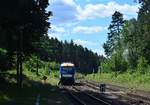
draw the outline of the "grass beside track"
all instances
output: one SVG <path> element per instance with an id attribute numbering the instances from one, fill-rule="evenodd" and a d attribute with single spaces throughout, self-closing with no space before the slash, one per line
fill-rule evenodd
<path id="1" fill-rule="evenodd" d="M 121 73 L 116 75 L 113 73 L 100 73 L 90 74 L 82 76 L 81 75 L 79 76 L 86 80 L 91 80 L 102 83 L 107 83 L 116 85 L 126 87 L 130 89 L 137 90 L 143 90 L 150 91 L 150 72 L 148 72 L 144 74 L 136 73 L 137 72 L 133 73 L 125 72 L 127 73 Z"/>
<path id="2" fill-rule="evenodd" d="M 58 77 L 57 79 L 59 73 L 55 71 L 51 72 L 50 75 L 44 75 L 46 74 L 42 73 L 43 69 L 39 70 L 39 76 L 37 76 L 35 72 L 31 72 L 26 70 L 24 70 L 24 75 L 23 88 L 21 89 L 17 88 L 16 83 L 16 72 L 14 71 L 12 71 L 0 73 L 0 82 L 1 80 L 0 89 L 0 105 L 35 105 L 37 98 L 37 97 L 40 93 L 40 98 L 39 105 L 69 105 L 70 103 L 70 102 L 59 90 L 57 86 L 58 81 Z M 45 82 L 42 80 L 43 76 L 46 76 L 47 78 L 46 82 Z"/>

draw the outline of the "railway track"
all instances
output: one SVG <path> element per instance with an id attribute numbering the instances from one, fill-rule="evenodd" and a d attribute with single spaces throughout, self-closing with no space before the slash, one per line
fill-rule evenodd
<path id="1" fill-rule="evenodd" d="M 108 102 L 96 97 L 95 96 L 88 93 L 88 92 L 84 92 L 82 93 L 94 100 L 98 102 L 99 103 L 101 103 L 101 105 L 110 105 L 112 104 Z M 80 92 L 82 92 L 78 87 L 74 87 L 73 85 L 73 88 Z"/>
<path id="2" fill-rule="evenodd" d="M 129 104 L 134 105 L 150 105 L 150 98 L 137 95 L 132 93 L 124 92 L 120 89 L 119 90 L 111 88 L 112 87 L 106 87 L 107 90 L 111 92 L 106 92 L 104 93 L 109 93 L 114 95 L 120 98 L 121 99 L 126 99 L 124 100 L 128 101 Z M 85 82 L 84 80 L 83 84 L 98 91 L 99 91 L 99 85 L 92 82 L 87 81 L 89 82 L 85 81 L 87 82 Z M 120 92 L 117 92 L 118 91 Z M 121 94 L 118 94 L 119 93 Z"/>
<path id="3" fill-rule="evenodd" d="M 61 88 L 65 89 L 67 92 L 68 94 L 69 92 L 69 95 L 77 102 L 75 103 L 79 103 L 76 105 L 112 105 L 112 104 L 98 98 L 90 94 L 88 94 L 88 93 L 81 90 L 80 89 L 78 86 L 62 86 Z"/>

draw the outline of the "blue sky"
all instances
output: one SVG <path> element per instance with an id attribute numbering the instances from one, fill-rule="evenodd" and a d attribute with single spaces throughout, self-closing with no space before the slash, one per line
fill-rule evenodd
<path id="1" fill-rule="evenodd" d="M 108 31 L 107 28 L 109 25 L 111 21 L 111 17 L 112 15 L 115 11 L 119 11 L 124 14 L 124 19 L 130 19 L 134 17 L 136 18 L 137 16 L 138 9 L 139 5 L 132 0 L 49 0 L 50 5 L 47 9 L 53 12 L 53 16 L 51 17 L 49 21 L 51 22 L 51 28 L 48 33 L 50 38 L 51 37 L 55 37 L 62 41 L 66 40 L 68 41 L 73 40 L 75 44 L 79 44 L 85 47 L 86 47 L 94 52 L 96 52 L 99 54 L 103 54 L 104 56 L 103 44 L 107 39 L 107 35 Z"/>

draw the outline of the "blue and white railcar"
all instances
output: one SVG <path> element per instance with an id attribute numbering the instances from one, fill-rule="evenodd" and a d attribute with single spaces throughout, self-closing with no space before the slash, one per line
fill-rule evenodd
<path id="1" fill-rule="evenodd" d="M 60 82 L 63 84 L 74 84 L 75 80 L 74 76 L 75 74 L 75 67 L 73 63 L 69 63 L 65 62 L 67 63 L 62 63 L 60 66 Z"/>

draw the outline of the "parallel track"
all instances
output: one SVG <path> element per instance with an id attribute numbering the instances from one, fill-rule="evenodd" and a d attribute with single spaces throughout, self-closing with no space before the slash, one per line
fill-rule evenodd
<path id="1" fill-rule="evenodd" d="M 134 94 L 130 93 L 122 94 L 118 94 L 112 93 L 112 94 L 123 98 L 127 100 L 132 101 L 132 102 L 138 104 L 136 105 L 143 104 L 150 105 L 150 98 L 141 96 Z M 88 81 L 84 82 L 84 86 L 85 85 L 94 89 L 98 90 L 99 92 L 99 86 L 98 85 L 93 83 L 94 82 L 88 82 L 90 81 L 86 82 Z M 119 91 L 117 89 L 113 89 L 109 87 L 110 88 L 106 87 L 107 90 L 115 91 Z"/>

